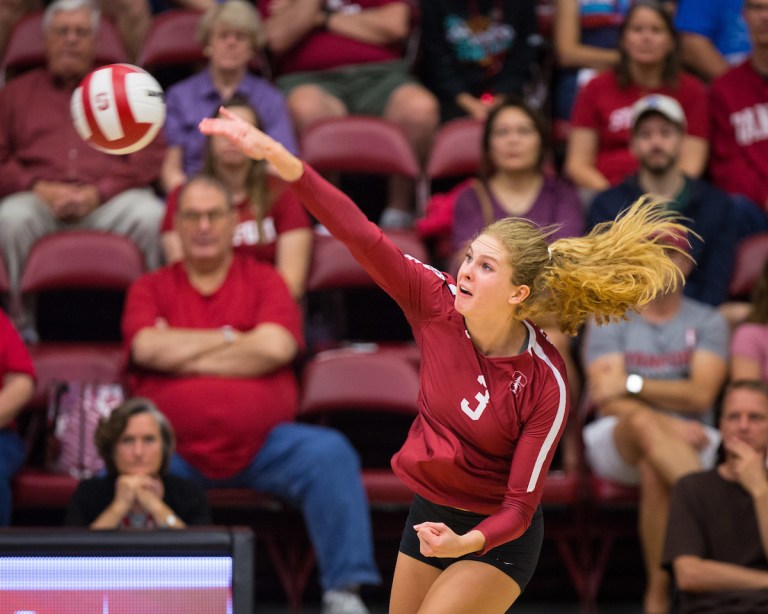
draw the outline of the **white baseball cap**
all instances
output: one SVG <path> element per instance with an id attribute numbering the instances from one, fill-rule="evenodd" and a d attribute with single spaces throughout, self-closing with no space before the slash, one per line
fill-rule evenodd
<path id="1" fill-rule="evenodd" d="M 686 123 L 685 113 L 678 101 L 671 97 L 660 94 L 651 94 L 640 99 L 632 106 L 632 114 L 631 127 L 634 130 L 641 119 L 649 113 L 656 113 L 661 115 L 670 121 L 685 129 Z"/>

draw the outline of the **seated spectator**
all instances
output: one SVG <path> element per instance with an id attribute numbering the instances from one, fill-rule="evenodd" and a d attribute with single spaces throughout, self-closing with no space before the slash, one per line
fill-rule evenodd
<path id="1" fill-rule="evenodd" d="M 198 27 L 197 36 L 209 61 L 207 67 L 198 73 L 172 86 L 167 93 L 167 116 L 164 129 L 168 144 L 162 172 L 162 188 L 168 193 L 202 170 L 205 140 L 197 128 L 199 121 L 209 115 L 225 101 L 237 95 L 246 100 L 257 111 L 264 130 L 292 151 L 297 150 L 292 123 L 283 95 L 266 80 L 249 72 L 249 65 L 256 51 L 264 45 L 265 35 L 261 19 L 251 4 L 243 0 L 228 0 L 220 4 L 214 4 L 202 17 Z"/>
<path id="2" fill-rule="evenodd" d="M 590 80 L 596 72 L 611 69 L 619 64 L 620 54 L 618 50 L 620 25 L 623 21 L 630 3 L 620 0 L 602 2 L 591 2 L 587 0 L 556 0 L 554 18 L 554 48 L 558 69 L 555 74 L 554 80 L 553 113 L 556 118 L 569 120 L 578 88 Z M 590 23 L 590 27 L 585 27 L 587 19 Z"/>
<path id="3" fill-rule="evenodd" d="M 299 391 L 292 363 L 303 345 L 300 310 L 279 274 L 270 265 L 234 252 L 233 240 L 237 219 L 228 191 L 216 178 L 202 175 L 190 180 L 179 194 L 175 223 L 182 249 L 183 260 L 141 278 L 129 289 L 122 330 L 135 367 L 131 377 L 134 394 L 152 399 L 171 421 L 177 433 L 177 454 L 171 459 L 171 473 L 196 480 L 202 487 L 249 487 L 281 497 L 302 509 L 317 556 L 325 613 L 367 613 L 355 587 L 380 581 L 373 557 L 370 521 L 356 453 L 346 439 L 332 429 L 295 423 Z"/>
<path id="4" fill-rule="evenodd" d="M 34 391 L 35 370 L 30 356 L 19 335 L 4 312 L 0 310 L 0 526 L 6 526 L 10 524 L 12 508 L 11 485 L 11 478 L 21 468 L 24 457 L 24 446 L 14 427 L 14 420 L 21 410 L 31 398 Z"/>
<path id="5" fill-rule="evenodd" d="M 702 2 L 698 0 L 679 0 L 674 22 L 680 34 L 682 60 L 686 67 L 706 81 L 710 82 L 725 73 L 730 67 L 743 61 L 750 51 L 751 47 L 748 32 L 742 13 L 743 0 L 723 0 L 716 2 Z"/>
<path id="6" fill-rule="evenodd" d="M 24 73 L 7 84 L 0 92 L 0 238 L 12 288 L 16 291 L 27 255 L 36 241 L 44 235 L 70 229 L 86 228 L 113 231 L 130 237 L 142 251 L 148 268 L 155 268 L 160 262 L 159 227 L 163 211 L 162 203 L 149 186 L 158 176 L 164 145 L 161 137 L 139 152 L 120 156 L 107 154 L 92 148 L 77 134 L 70 116 L 70 99 L 81 78 L 94 67 L 99 9 L 89 0 L 56 0 L 47 9 L 44 17 L 47 66 Z M 35 335 L 30 321 L 26 318 L 16 324 L 23 336 L 33 339 Z"/>
<path id="7" fill-rule="evenodd" d="M 768 381 L 768 261 L 767 261 L 758 280 L 754 289 L 751 304 L 747 306 L 747 314 L 743 322 L 737 324 L 732 337 L 731 348 L 730 379 L 735 380 L 750 379 Z"/>
<path id="8" fill-rule="evenodd" d="M 679 591 L 679 614 L 714 612 L 724 614 L 768 612 L 768 536 L 765 531 L 766 507 L 768 503 L 768 477 L 766 473 L 766 456 L 768 452 L 768 387 L 764 381 L 740 380 L 729 383 L 723 400 L 719 425 L 723 443 L 724 458 L 717 468 L 683 477 L 672 490 L 664 556 L 664 565 L 672 571 Z"/>
<path id="9" fill-rule="evenodd" d="M 523 96 L 525 86 L 529 81 L 538 58 L 540 41 L 534 0 L 512 3 L 469 3 L 459 0 L 421 0 L 419 13 L 421 58 L 421 80 L 437 97 L 440 104 L 442 121 L 467 115 L 484 122 L 493 105 L 510 95 Z"/>
<path id="10" fill-rule="evenodd" d="M 721 305 L 728 297 L 728 288 L 734 261 L 738 230 L 734 204 L 726 194 L 705 181 L 687 176 L 680 168 L 686 132 L 686 119 L 683 109 L 674 98 L 654 94 L 640 99 L 631 109 L 631 134 L 629 147 L 639 164 L 639 171 L 619 184 L 597 195 L 588 211 L 586 224 L 590 229 L 599 223 L 612 220 L 633 201 L 647 193 L 652 193 L 668 201 L 671 208 L 680 213 L 693 232 L 690 237 L 693 257 L 696 264 L 685 285 L 685 294 L 689 297 L 714 306 Z M 755 207 L 753 213 L 760 217 L 764 217 Z"/>
<path id="11" fill-rule="evenodd" d="M 123 46 L 130 58 L 135 59 L 138 55 L 150 25 L 152 17 L 148 0 L 97 0 L 99 6 L 107 17 L 115 23 Z M 24 16 L 42 8 L 51 2 L 47 0 L 3 0 L 0 4 L 0 58 L 5 49 L 14 26 Z"/>
<path id="12" fill-rule="evenodd" d="M 401 126 L 420 160 L 426 159 L 439 118 L 439 104 L 436 98 L 411 75 L 402 50 L 411 30 L 411 6 L 404 0 L 287 0 L 283 2 L 259 0 L 258 5 L 266 19 L 267 45 L 276 61 L 280 75 L 276 83 L 286 94 L 293 121 L 300 134 L 312 123 L 321 119 L 356 114 L 381 116 Z M 410 180 L 393 176 L 388 191 L 388 202 L 379 221 L 380 225 L 388 227 L 411 227 L 413 219 L 414 186 Z"/>
<path id="13" fill-rule="evenodd" d="M 668 13 L 657 3 L 651 0 L 638 0 L 629 11 L 620 31 L 620 61 L 614 70 L 604 72 L 589 82 L 578 94 L 571 119 L 572 126 L 567 145 L 565 171 L 575 184 L 589 192 L 600 191 L 617 184 L 637 170 L 637 161 L 629 150 L 632 105 L 646 94 L 658 93 L 673 97 L 681 104 L 687 117 L 688 133 L 685 137 L 680 162 L 681 169 L 690 177 L 699 177 L 705 169 L 708 153 L 708 117 L 706 91 L 699 80 L 681 71 L 677 59 L 677 36 Z"/>
<path id="14" fill-rule="evenodd" d="M 731 194 L 742 195 L 768 211 L 768 114 L 765 109 L 768 102 L 768 81 L 764 78 L 768 71 L 768 0 L 745 0 L 743 14 L 752 40 L 752 53 L 744 62 L 733 68 L 713 82 L 710 91 L 710 103 L 712 118 L 712 154 L 710 162 L 710 172 L 714 183 Z"/>
<path id="15" fill-rule="evenodd" d="M 300 299 L 303 295 L 311 258 L 313 234 L 305 209 L 284 183 L 275 177 L 268 177 L 265 162 L 254 160 L 244 155 L 223 137 L 207 137 L 202 173 L 216 177 L 224 183 L 233 197 L 237 211 L 238 223 L 234 238 L 235 250 L 250 254 L 259 259 L 273 264 L 282 276 L 294 298 Z M 174 227 L 179 187 L 170 194 L 167 200 L 161 238 L 167 264 L 182 260 L 182 250 L 178 233 Z M 260 123 L 255 111 L 246 100 L 237 95 L 222 105 L 258 127 Z"/>
<path id="16" fill-rule="evenodd" d="M 195 482 L 178 477 L 168 473 L 170 459 L 175 443 L 175 437 L 169 421 L 148 399 L 134 398 L 126 401 L 112 411 L 109 417 L 101 418 L 94 435 L 94 442 L 106 468 L 106 475 L 87 479 L 80 482 L 67 507 L 64 524 L 70 526 L 85 526 L 95 529 L 140 528 L 158 528 L 181 529 L 194 524 L 212 524 L 204 492 Z"/>
<path id="17" fill-rule="evenodd" d="M 497 106 L 490 113 L 484 127 L 482 141 L 481 179 L 457 195 L 453 223 L 453 245 L 455 254 L 452 271 L 456 272 L 465 256 L 466 247 L 485 226 L 498 219 L 506 217 L 524 217 L 543 227 L 558 226 L 549 236 L 549 240 L 580 235 L 583 231 L 584 216 L 579 196 L 570 184 L 556 177 L 544 175 L 542 168 L 549 149 L 549 142 L 545 123 L 540 114 L 521 101 L 510 100 Z M 580 388 L 578 371 L 571 356 L 571 339 L 557 328 L 553 318 L 539 321 L 565 361 L 573 399 L 578 397 Z"/>
<path id="18" fill-rule="evenodd" d="M 603 326 L 589 325 L 584 338 L 584 360 L 587 389 L 600 417 L 586 426 L 583 434 L 588 464 L 597 476 L 640 487 L 639 517 L 639 535 L 645 562 L 647 582 L 643 602 L 644 612 L 664 613 L 669 611 L 669 576 L 661 567 L 661 562 L 670 488 L 682 475 L 714 465 L 720 436 L 712 425 L 714 404 L 727 376 L 728 326 L 715 309 L 683 296 L 682 284 L 675 288 L 653 300 L 646 309 L 631 316 L 627 321 Z M 689 272 L 693 263 L 685 253 L 687 241 L 679 237 L 669 237 L 670 255 L 684 271 Z"/>

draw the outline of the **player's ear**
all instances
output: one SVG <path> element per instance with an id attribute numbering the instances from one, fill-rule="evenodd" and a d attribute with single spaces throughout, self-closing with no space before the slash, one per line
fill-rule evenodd
<path id="1" fill-rule="evenodd" d="M 509 303 L 512 305 L 517 305 L 523 302 L 530 294 L 530 286 L 523 284 L 516 287 L 509 297 Z"/>

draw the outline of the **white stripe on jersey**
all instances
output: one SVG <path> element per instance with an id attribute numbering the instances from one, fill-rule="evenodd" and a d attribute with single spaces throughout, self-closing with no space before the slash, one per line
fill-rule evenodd
<path id="1" fill-rule="evenodd" d="M 559 392 L 559 402 L 556 416 L 550 429 L 538 454 L 530 480 L 527 488 L 527 492 L 532 492 L 536 487 L 541 471 L 543 465 L 559 431 L 565 417 L 566 401 L 566 397 L 565 383 L 562 375 L 545 354 L 539 344 L 535 342 L 535 332 L 527 322 L 524 322 L 529 329 L 529 333 L 531 341 L 531 348 L 539 358 L 543 360 L 552 371 L 558 384 Z"/>

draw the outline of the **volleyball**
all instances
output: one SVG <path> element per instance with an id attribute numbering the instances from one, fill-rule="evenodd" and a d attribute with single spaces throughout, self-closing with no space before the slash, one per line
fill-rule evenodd
<path id="1" fill-rule="evenodd" d="M 74 92 L 71 101 L 71 113 L 74 125 L 79 135 L 92 147 L 110 154 L 127 154 L 140 150 L 153 140 L 163 125 L 166 111 L 163 90 L 154 77 L 141 68 L 128 64 L 111 64 L 97 69 L 85 76 Z"/>

